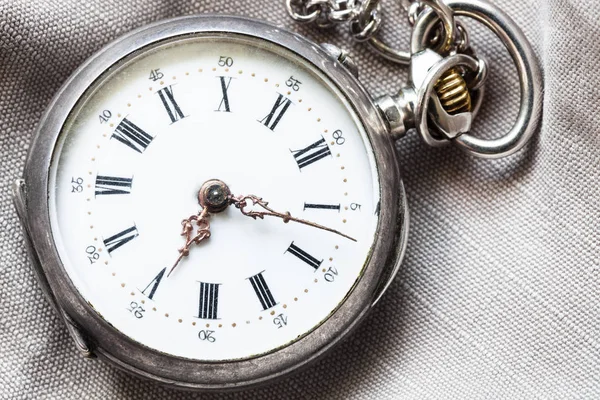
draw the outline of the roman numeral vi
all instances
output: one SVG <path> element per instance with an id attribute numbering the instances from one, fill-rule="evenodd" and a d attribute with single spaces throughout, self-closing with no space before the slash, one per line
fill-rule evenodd
<path id="1" fill-rule="evenodd" d="M 200 282 L 198 318 L 207 319 L 218 319 L 218 306 L 219 288 L 220 284 Z"/>

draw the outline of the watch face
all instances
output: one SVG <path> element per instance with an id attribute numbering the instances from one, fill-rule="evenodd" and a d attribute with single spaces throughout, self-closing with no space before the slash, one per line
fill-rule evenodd
<path id="1" fill-rule="evenodd" d="M 210 34 L 172 39 L 141 49 L 105 72 L 87 91 L 74 108 L 62 130 L 51 161 L 49 195 L 52 235 L 66 272 L 85 301 L 114 328 L 139 343 L 166 354 L 197 360 L 216 361 L 248 358 L 271 352 L 303 337 L 324 322 L 346 298 L 361 277 L 373 247 L 378 220 L 380 187 L 372 149 L 363 127 L 351 105 L 319 70 L 298 56 L 272 43 L 243 36 Z M 254 195 L 242 211 L 231 204 L 222 211 L 205 215 L 210 227 L 193 219 L 202 211 L 197 195 L 203 184 L 214 178 L 225 183 L 233 196 Z M 203 231 L 211 234 L 196 244 L 192 238 Z M 254 219 L 252 211 L 265 213 Z"/>

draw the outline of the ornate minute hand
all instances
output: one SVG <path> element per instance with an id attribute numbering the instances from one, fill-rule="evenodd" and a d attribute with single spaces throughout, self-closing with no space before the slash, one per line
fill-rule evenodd
<path id="1" fill-rule="evenodd" d="M 265 216 L 270 216 L 280 218 L 285 223 L 292 221 L 309 226 L 337 234 L 350 240 L 356 242 L 357 240 L 349 236 L 334 229 L 306 220 L 294 217 L 288 212 L 282 213 L 274 210 L 268 207 L 268 203 L 261 198 L 254 195 L 237 196 L 229 195 L 230 203 L 240 210 L 242 214 L 255 219 L 264 219 Z M 247 207 L 249 207 L 248 201 L 252 201 L 252 205 L 258 206 L 265 211 L 248 210 Z"/>

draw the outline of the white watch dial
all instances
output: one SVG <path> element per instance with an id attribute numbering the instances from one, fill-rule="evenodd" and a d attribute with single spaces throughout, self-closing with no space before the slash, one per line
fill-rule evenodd
<path id="1" fill-rule="evenodd" d="M 197 360 L 227 360 L 254 357 L 294 342 L 326 320 L 338 308 L 360 277 L 373 245 L 378 220 L 379 184 L 372 149 L 359 119 L 338 90 L 313 66 L 289 52 L 259 39 L 213 35 L 172 40 L 141 50 L 105 74 L 80 101 L 64 127 L 52 160 L 49 192 L 52 233 L 65 269 L 82 297 L 113 327 L 136 341 L 164 353 Z M 181 221 L 199 213 L 198 190 L 210 178 L 225 182 L 234 195 L 256 195 L 266 201 L 271 209 L 336 230 L 353 239 L 317 227 L 272 216 L 252 219 L 233 206 L 209 216 L 211 237 L 193 245 L 168 277 L 185 243 Z M 263 211 L 258 204 L 248 209 Z"/>

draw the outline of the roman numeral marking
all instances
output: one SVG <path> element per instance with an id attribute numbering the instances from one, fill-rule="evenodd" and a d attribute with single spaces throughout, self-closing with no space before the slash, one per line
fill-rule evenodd
<path id="1" fill-rule="evenodd" d="M 97 175 L 96 179 L 95 188 L 95 196 L 102 195 L 125 194 L 129 194 L 131 190 L 132 184 L 132 178 L 127 178 L 98 175 Z"/>
<path id="2" fill-rule="evenodd" d="M 277 304 L 261 272 L 258 274 L 248 278 L 264 310 L 268 309 L 275 306 Z"/>
<path id="3" fill-rule="evenodd" d="M 200 286 L 199 295 L 199 299 L 198 318 L 207 319 L 217 319 L 219 288 L 220 284 L 211 283 L 199 282 Z"/>
<path id="4" fill-rule="evenodd" d="M 114 138 L 125 145 L 139 153 L 142 153 L 146 149 L 153 139 L 154 138 L 126 118 L 125 117 L 116 128 L 111 138 Z"/>
<path id="5" fill-rule="evenodd" d="M 340 211 L 341 206 L 340 204 L 334 205 L 322 204 L 318 204 L 306 203 L 305 201 L 304 206 L 304 210 L 309 209 L 316 209 L 335 210 Z"/>
<path id="6" fill-rule="evenodd" d="M 288 109 L 291 104 L 291 100 L 285 97 L 281 94 L 278 94 L 278 97 L 269 114 L 259 121 L 270 129 L 274 130 Z"/>
<path id="7" fill-rule="evenodd" d="M 104 244 L 107 248 L 108 252 L 111 253 L 115 250 L 119 248 L 133 239 L 138 236 L 138 232 L 135 225 L 122 231 L 104 240 Z"/>
<path id="8" fill-rule="evenodd" d="M 299 168 L 301 169 L 327 156 L 331 155 L 330 150 L 326 143 L 324 138 L 321 139 L 305 148 L 298 150 L 291 150 L 297 163 Z"/>
<path id="9" fill-rule="evenodd" d="M 222 91 L 222 98 L 218 108 L 216 111 L 221 111 L 230 112 L 230 109 L 228 93 L 228 89 L 233 78 L 229 77 L 221 76 L 219 77 Z"/>
<path id="10" fill-rule="evenodd" d="M 319 260 L 297 246 L 296 246 L 293 241 L 286 251 L 295 256 L 315 269 L 318 269 L 321 264 L 324 260 Z"/>
<path id="11" fill-rule="evenodd" d="M 157 275 L 146 287 L 142 292 L 145 295 L 150 299 L 153 299 L 157 289 L 161 282 L 164 276 L 166 271 L 166 267 L 160 271 Z M 148 289 L 150 289 L 148 294 Z"/>
<path id="12" fill-rule="evenodd" d="M 179 120 L 185 118 L 184 114 L 174 98 L 173 92 L 172 85 L 162 89 L 157 92 L 159 95 L 163 105 L 165 107 L 172 124 Z"/>

